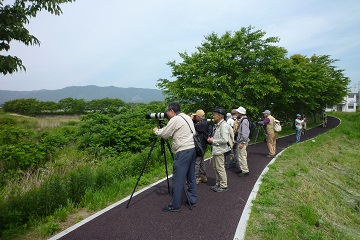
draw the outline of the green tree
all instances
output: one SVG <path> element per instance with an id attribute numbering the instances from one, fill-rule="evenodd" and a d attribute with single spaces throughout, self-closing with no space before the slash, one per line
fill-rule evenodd
<path id="1" fill-rule="evenodd" d="M 31 99 L 17 99 L 8 101 L 3 104 L 3 107 L 4 111 L 9 112 L 19 113 L 22 114 L 33 115 L 41 113 L 41 102 L 34 98 L 29 98 Z"/>
<path id="2" fill-rule="evenodd" d="M 269 104 L 269 97 L 281 91 L 278 76 L 281 72 L 281 68 L 284 62 L 287 51 L 283 48 L 274 45 L 279 41 L 277 37 L 271 37 L 265 38 L 266 33 L 249 26 L 233 33 L 227 32 L 220 37 L 214 33 L 206 36 L 200 47 L 196 47 L 197 51 L 189 55 L 187 52 L 179 54 L 183 61 L 179 63 L 172 61 L 168 63 L 172 70 L 172 75 L 176 78 L 173 82 L 167 79 L 158 79 L 158 85 L 167 95 L 167 101 L 177 100 L 186 108 L 193 110 L 202 107 L 205 111 L 209 111 L 217 105 L 230 109 L 242 105 L 252 112 L 257 113 Z"/>
<path id="3" fill-rule="evenodd" d="M 59 108 L 63 110 L 65 113 L 74 114 L 81 114 L 85 112 L 86 103 L 84 99 L 74 99 L 70 97 L 68 98 L 66 98 L 59 100 L 58 104 Z"/>
<path id="4" fill-rule="evenodd" d="M 272 109 L 279 114 L 283 118 L 292 117 L 297 113 L 308 114 L 312 113 L 314 114 L 322 112 L 326 105 L 335 105 L 341 102 L 343 98 L 347 93 L 347 87 L 349 82 L 349 78 L 343 75 L 344 70 L 340 70 L 333 64 L 338 60 L 332 60 L 329 55 L 318 56 L 314 55 L 309 58 L 300 54 L 295 54 L 288 59 L 282 70 L 282 74 L 280 77 L 281 90 L 282 88 L 281 94 L 274 96 Z"/>
<path id="5" fill-rule="evenodd" d="M 53 113 L 57 111 L 58 109 L 58 104 L 56 102 L 50 101 L 43 101 L 45 102 L 41 102 L 41 106 L 42 112 Z"/>
<path id="6" fill-rule="evenodd" d="M 24 25 L 29 24 L 29 20 L 32 17 L 36 17 L 37 13 L 43 10 L 45 10 L 53 14 L 58 15 L 63 14 L 59 4 L 76 1 L 74 0 L 14 0 L 13 4 L 4 5 L 4 0 L 0 0 L 0 51 L 9 51 L 12 40 L 21 42 L 26 45 L 40 45 L 40 41 L 35 36 L 31 35 Z M 5 75 L 22 69 L 26 71 L 26 69 L 21 60 L 21 59 L 15 56 L 10 56 L 0 55 L 0 72 Z"/>
<path id="7" fill-rule="evenodd" d="M 103 99 L 95 99 L 88 102 L 87 103 L 87 110 L 105 112 L 103 111 L 108 111 L 110 108 L 120 110 L 120 108 L 125 106 L 125 102 L 123 100 L 116 98 L 105 98 Z"/>

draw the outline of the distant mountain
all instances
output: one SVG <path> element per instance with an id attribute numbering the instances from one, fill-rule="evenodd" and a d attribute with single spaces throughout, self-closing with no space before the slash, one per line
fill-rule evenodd
<path id="1" fill-rule="evenodd" d="M 10 100 L 25 98 L 34 98 L 40 101 L 52 101 L 57 102 L 61 99 L 70 97 L 76 99 L 83 99 L 89 101 L 95 99 L 113 98 L 117 98 L 121 99 L 126 102 L 137 102 L 148 103 L 152 101 L 163 101 L 164 97 L 161 90 L 152 89 L 134 88 L 123 88 L 111 86 L 107 87 L 100 87 L 92 85 L 88 86 L 72 86 L 57 90 L 45 90 L 23 91 L 18 91 L 0 90 L 0 105 Z"/>

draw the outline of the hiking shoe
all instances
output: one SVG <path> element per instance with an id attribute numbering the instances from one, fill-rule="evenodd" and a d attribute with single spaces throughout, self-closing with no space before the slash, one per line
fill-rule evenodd
<path id="1" fill-rule="evenodd" d="M 201 178 L 199 177 L 197 177 L 196 180 L 196 184 L 199 184 L 201 182 Z"/>
<path id="2" fill-rule="evenodd" d="M 217 192 L 227 192 L 228 190 L 227 186 L 226 188 L 218 187 L 216 188 L 212 191 Z"/>
<path id="3" fill-rule="evenodd" d="M 175 208 L 171 205 L 169 205 L 165 207 L 162 209 L 162 211 L 167 212 L 177 212 L 181 211 L 181 208 Z"/>
<path id="4" fill-rule="evenodd" d="M 236 175 L 240 177 L 245 177 L 249 175 L 249 172 L 243 173 L 245 172 L 242 172 Z"/>
<path id="5" fill-rule="evenodd" d="M 215 186 L 212 186 L 211 185 L 210 190 L 214 190 L 216 188 L 221 187 L 218 185 L 213 185 Z"/>
<path id="6" fill-rule="evenodd" d="M 201 175 L 200 178 L 200 182 L 205 183 L 207 182 L 207 177 L 205 175 Z"/>

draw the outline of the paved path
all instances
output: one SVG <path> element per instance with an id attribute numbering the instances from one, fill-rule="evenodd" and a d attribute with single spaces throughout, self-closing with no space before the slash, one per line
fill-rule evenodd
<path id="1" fill-rule="evenodd" d="M 208 183 L 202 183 L 198 185 L 198 199 L 197 206 L 191 210 L 183 205 L 182 212 L 170 213 L 165 213 L 160 210 L 169 202 L 169 198 L 166 180 L 160 183 L 134 197 L 131 202 L 130 207 L 126 209 L 127 201 L 115 207 L 92 220 L 61 237 L 60 240 L 81 239 L 95 239 L 99 240 L 122 239 L 227 239 L 233 239 L 240 218 L 247 200 L 256 181 L 263 170 L 271 160 L 265 157 L 267 153 L 267 147 L 265 142 L 261 142 L 248 147 L 248 161 L 250 172 L 250 176 L 241 178 L 235 174 L 235 169 L 227 169 L 229 191 L 224 193 L 216 193 L 210 190 L 209 187 L 215 184 L 215 174 L 210 162 L 206 161 L 206 165 L 208 176 Z M 306 135 L 302 136 L 302 140 L 309 139 L 339 125 L 340 121 L 332 117 L 328 117 L 328 128 L 317 127 L 307 131 Z M 280 152 L 294 142 L 296 136 L 292 135 L 277 140 L 277 151 Z"/>

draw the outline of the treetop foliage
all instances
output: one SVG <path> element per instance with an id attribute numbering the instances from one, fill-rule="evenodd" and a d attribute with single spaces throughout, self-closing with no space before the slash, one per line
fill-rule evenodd
<path id="1" fill-rule="evenodd" d="M 4 0 L 0 0 L 0 51 L 10 51 L 10 44 L 13 40 L 21 42 L 28 46 L 31 45 L 40 45 L 40 41 L 34 36 L 30 34 L 24 25 L 29 24 L 30 17 L 36 17 L 37 13 L 43 10 L 50 12 L 52 14 L 58 15 L 63 14 L 59 4 L 69 2 L 73 2 L 76 0 L 15 0 L 12 5 L 10 4 L 4 5 Z M 27 70 L 19 57 L 0 55 L 0 72 L 5 75 L 20 70 Z"/>
<path id="2" fill-rule="evenodd" d="M 222 106 L 228 110 L 242 106 L 246 108 L 251 115 L 257 115 L 266 109 L 274 110 L 278 115 L 284 116 L 301 111 L 315 111 L 323 108 L 327 105 L 338 104 L 346 93 L 349 79 L 343 75 L 343 70 L 337 70 L 333 64 L 337 60 L 333 60 L 328 56 L 313 56 L 309 58 L 298 54 L 288 58 L 286 49 L 277 45 L 280 40 L 276 37 L 265 37 L 265 32 L 250 26 L 235 32 L 227 32 L 220 37 L 215 33 L 205 36 L 205 40 L 196 48 L 196 52 L 190 54 L 186 52 L 179 54 L 182 59 L 180 63 L 173 61 L 168 62 L 172 72 L 173 81 L 166 79 L 159 79 L 157 86 L 167 94 L 166 101 L 179 101 L 188 110 L 201 108 L 206 111 L 210 111 L 216 106 Z"/>

